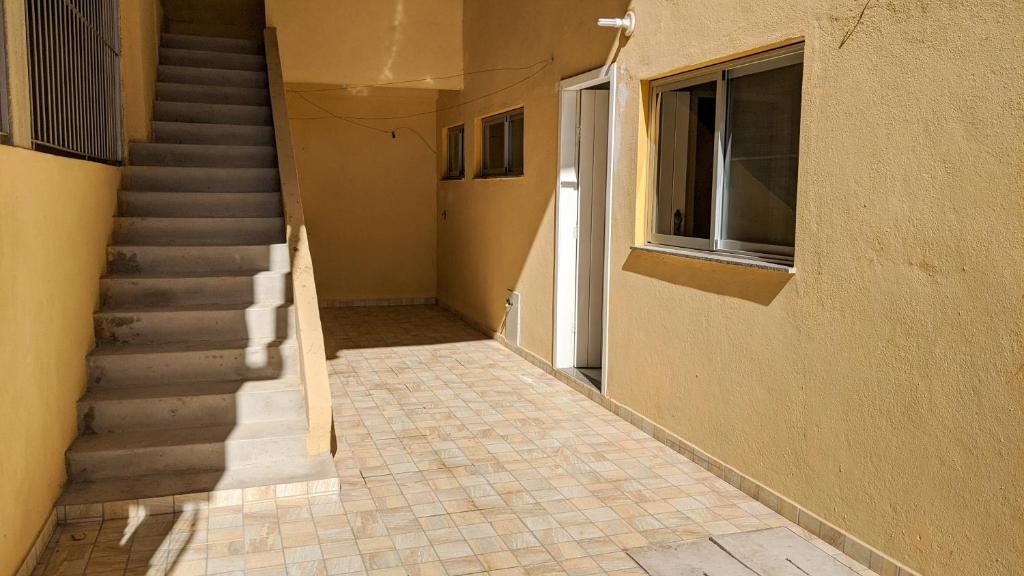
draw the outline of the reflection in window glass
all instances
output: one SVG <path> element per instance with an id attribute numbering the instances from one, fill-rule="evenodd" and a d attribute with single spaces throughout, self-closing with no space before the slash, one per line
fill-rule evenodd
<path id="1" fill-rule="evenodd" d="M 464 126 L 461 125 L 448 128 L 447 133 L 447 165 L 445 177 L 452 179 L 462 178 L 464 175 Z"/>
<path id="2" fill-rule="evenodd" d="M 484 133 L 484 147 L 483 170 L 485 174 L 499 174 L 504 172 L 505 164 L 505 125 L 504 118 L 485 121 L 483 129 Z"/>
<path id="3" fill-rule="evenodd" d="M 509 116 L 509 158 L 508 173 L 514 175 L 521 175 L 524 171 L 524 131 L 525 125 L 523 112 L 520 111 Z"/>
<path id="4" fill-rule="evenodd" d="M 524 168 L 524 133 L 525 127 L 524 112 L 522 108 L 486 118 L 482 122 L 482 173 L 486 176 L 518 176 L 523 174 Z"/>
<path id="5" fill-rule="evenodd" d="M 716 107 L 716 82 L 711 82 L 664 92 L 661 96 L 659 127 L 659 155 L 656 190 L 656 209 L 655 232 L 664 235 L 705 239 L 710 238 L 714 175 L 714 139 Z"/>
<path id="6" fill-rule="evenodd" d="M 730 240 L 778 246 L 793 246 L 795 237 L 795 210 L 796 206 L 802 63 L 791 65 L 729 79 L 726 132 L 726 166 L 727 170 L 724 236 Z"/>

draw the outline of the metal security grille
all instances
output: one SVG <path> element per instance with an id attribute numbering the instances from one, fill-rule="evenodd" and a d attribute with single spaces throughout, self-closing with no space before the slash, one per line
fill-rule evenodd
<path id="1" fill-rule="evenodd" d="M 9 99 L 7 80 L 6 51 L 4 12 L 3 2 L 0 2 L 0 143 L 5 141 L 10 132 Z"/>
<path id="2" fill-rule="evenodd" d="M 118 0 L 27 0 L 29 64 L 30 68 L 33 136 L 34 145 L 38 149 L 112 163 L 122 160 L 118 16 Z"/>

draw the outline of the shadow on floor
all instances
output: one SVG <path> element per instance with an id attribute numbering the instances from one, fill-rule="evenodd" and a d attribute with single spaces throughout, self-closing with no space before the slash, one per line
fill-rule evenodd
<path id="1" fill-rule="evenodd" d="M 337 357 L 339 351 L 346 350 L 433 345 L 485 340 L 489 338 L 460 321 L 449 312 L 438 306 L 403 306 L 399 307 L 368 307 L 326 308 L 320 309 L 328 360 Z"/>

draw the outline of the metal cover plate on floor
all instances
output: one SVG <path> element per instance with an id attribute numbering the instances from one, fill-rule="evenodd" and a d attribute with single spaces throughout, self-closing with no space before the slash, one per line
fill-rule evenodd
<path id="1" fill-rule="evenodd" d="M 710 540 L 702 539 L 666 547 L 635 549 L 626 551 L 638 564 L 652 576 L 757 576 L 757 574 L 748 569 Z"/>
<path id="2" fill-rule="evenodd" d="M 719 536 L 668 547 L 631 550 L 627 553 L 652 576 L 856 576 L 855 572 L 825 552 L 788 529 L 782 527 L 764 530 Z"/>

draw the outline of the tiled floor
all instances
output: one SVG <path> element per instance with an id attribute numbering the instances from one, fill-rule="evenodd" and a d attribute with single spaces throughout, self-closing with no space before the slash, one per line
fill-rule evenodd
<path id="1" fill-rule="evenodd" d="M 435 307 L 325 309 L 323 316 L 332 373 L 341 493 L 336 496 L 275 498 L 222 506 L 200 506 L 173 516 L 61 526 L 36 573 L 48 574 L 282 574 L 459 575 L 482 573 L 517 575 L 645 574 L 623 550 L 726 533 L 786 525 L 805 537 L 809 535 L 749 497 Z M 872 574 L 815 538 L 813 542 L 863 574 Z"/>

